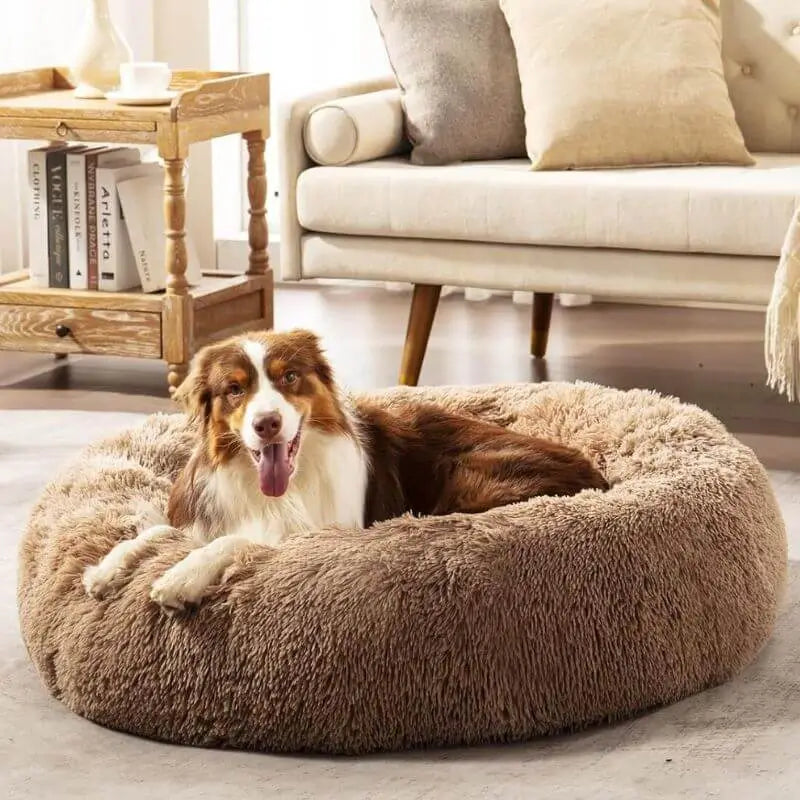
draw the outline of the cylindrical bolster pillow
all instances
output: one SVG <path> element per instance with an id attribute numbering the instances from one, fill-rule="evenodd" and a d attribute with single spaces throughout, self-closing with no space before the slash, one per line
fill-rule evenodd
<path id="1" fill-rule="evenodd" d="M 311 109 L 305 122 L 303 134 L 306 151 L 312 160 L 323 166 L 342 165 L 384 157 L 401 151 L 405 143 L 403 114 L 400 89 L 388 89 L 382 91 L 347 97 L 321 104 Z"/>

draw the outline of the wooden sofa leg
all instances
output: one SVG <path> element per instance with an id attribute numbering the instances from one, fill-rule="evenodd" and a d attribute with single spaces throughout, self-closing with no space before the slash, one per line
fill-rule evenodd
<path id="1" fill-rule="evenodd" d="M 432 325 L 438 304 L 442 286 L 438 285 L 415 284 L 412 298 L 407 330 L 398 382 L 402 385 L 416 386 L 418 381 Z"/>
<path id="2" fill-rule="evenodd" d="M 544 293 L 534 292 L 533 297 L 531 339 L 531 355 L 537 358 L 543 358 L 546 352 L 554 298 L 554 293 Z"/>

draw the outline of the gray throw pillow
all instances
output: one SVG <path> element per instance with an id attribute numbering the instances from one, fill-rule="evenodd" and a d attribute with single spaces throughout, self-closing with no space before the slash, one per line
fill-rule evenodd
<path id="1" fill-rule="evenodd" d="M 411 159 L 414 164 L 434 165 L 466 160 L 525 157 L 524 113 L 514 47 L 506 21 L 497 0 L 370 0 L 403 97 L 407 134 L 413 146 Z"/>

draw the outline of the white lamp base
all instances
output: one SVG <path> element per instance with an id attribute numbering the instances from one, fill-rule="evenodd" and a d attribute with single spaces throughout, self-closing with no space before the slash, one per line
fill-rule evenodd
<path id="1" fill-rule="evenodd" d="M 94 87 L 87 84 L 79 84 L 74 91 L 74 97 L 82 99 L 103 99 L 105 96 L 104 92 Z"/>

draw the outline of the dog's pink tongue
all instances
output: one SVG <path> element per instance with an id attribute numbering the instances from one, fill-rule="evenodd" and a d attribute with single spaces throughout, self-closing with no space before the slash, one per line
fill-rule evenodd
<path id="1" fill-rule="evenodd" d="M 262 451 L 258 467 L 260 486 L 262 493 L 267 496 L 276 497 L 282 496 L 288 488 L 290 473 L 289 464 L 288 443 L 283 442 L 266 446 Z"/>

